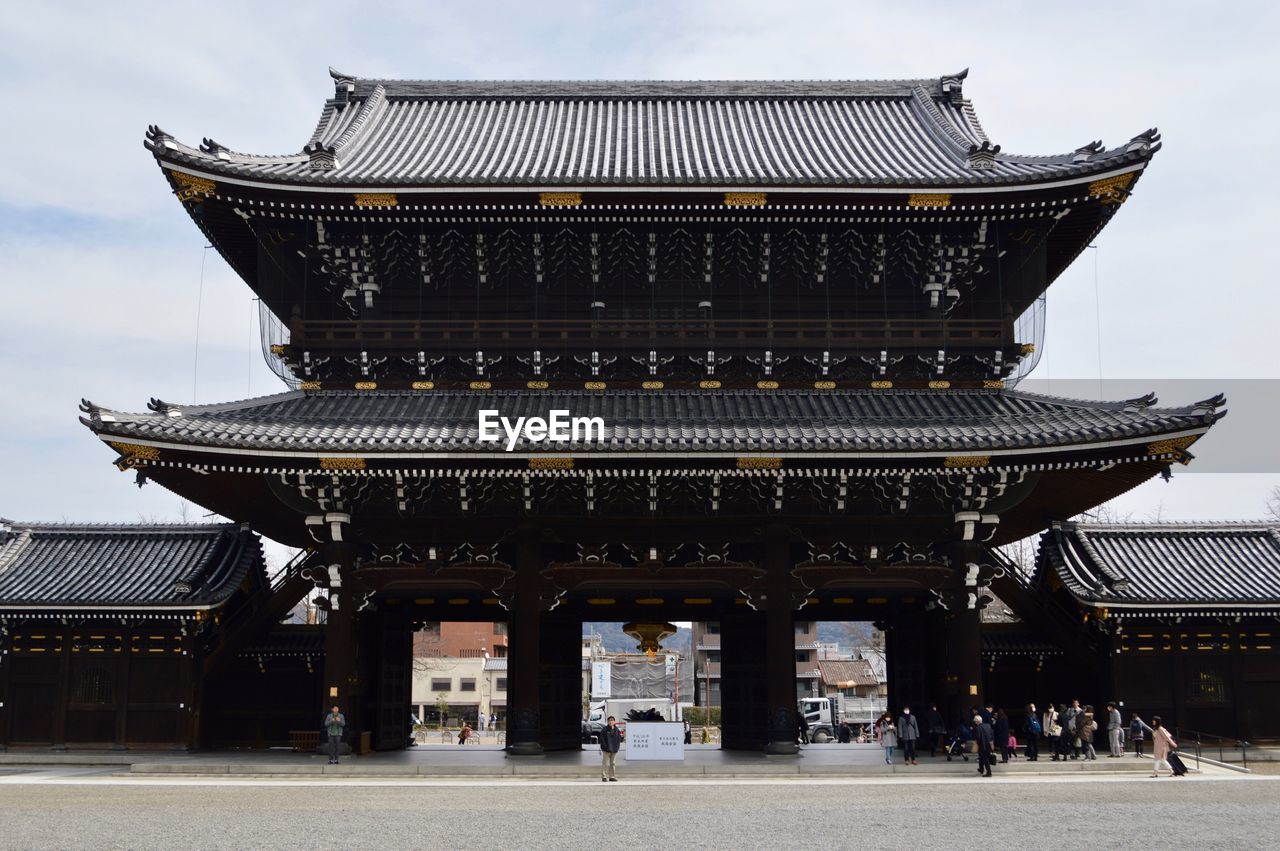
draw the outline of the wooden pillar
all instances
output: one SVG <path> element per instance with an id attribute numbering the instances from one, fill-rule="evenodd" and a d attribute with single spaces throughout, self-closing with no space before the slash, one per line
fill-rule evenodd
<path id="1" fill-rule="evenodd" d="M 63 628 L 59 636 L 59 645 L 57 702 L 54 709 L 52 741 L 52 749 L 60 751 L 66 750 L 68 705 L 71 699 L 70 668 L 71 649 L 73 634 L 70 628 Z"/>
<path id="2" fill-rule="evenodd" d="M 981 592 L 985 568 L 981 566 L 982 546 L 972 539 L 963 538 L 952 547 L 953 575 L 942 596 L 948 608 L 944 624 L 946 648 L 945 700 L 949 723 L 954 723 L 968 714 L 968 710 L 983 699 L 980 693 L 982 674 L 980 616 L 982 604 Z"/>
<path id="3" fill-rule="evenodd" d="M 519 540 L 516 570 L 514 604 L 511 614 L 511 640 L 508 652 L 508 726 L 506 752 L 518 756 L 540 755 L 544 752 L 540 740 L 540 652 L 541 600 L 540 573 L 542 566 L 541 546 L 534 529 L 523 529 Z"/>
<path id="4" fill-rule="evenodd" d="M 359 642 L 357 628 L 357 612 L 358 596 L 352 587 L 355 569 L 355 549 L 350 539 L 350 515 L 331 513 L 308 523 L 323 529 L 322 536 L 330 540 L 324 547 L 320 570 L 327 571 L 329 582 L 329 609 L 325 624 L 324 705 L 317 708 L 321 718 L 333 705 L 338 705 L 346 718 L 346 741 L 357 749 L 360 734 L 365 728 L 361 717 L 362 703 L 359 668 Z"/>
<path id="5" fill-rule="evenodd" d="M 765 615 L 744 604 L 735 604 L 726 611 L 720 622 L 721 678 L 721 744 L 723 749 L 759 751 L 768 741 L 768 717 Z"/>
<path id="6" fill-rule="evenodd" d="M 796 705 L 797 701 L 794 603 L 792 599 L 790 547 L 784 527 L 772 527 L 767 531 L 766 548 L 767 590 L 766 609 L 766 666 L 768 713 L 768 740 L 765 747 L 766 753 L 776 755 L 793 755 L 798 753 Z"/>

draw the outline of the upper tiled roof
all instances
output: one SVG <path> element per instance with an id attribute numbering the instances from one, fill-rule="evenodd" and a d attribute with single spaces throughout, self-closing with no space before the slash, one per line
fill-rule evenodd
<path id="1" fill-rule="evenodd" d="M 817 664 L 822 681 L 825 685 L 840 688 L 844 688 L 860 686 L 876 686 L 879 682 L 871 665 L 866 659 L 854 660 L 819 660 Z"/>
<path id="2" fill-rule="evenodd" d="M 241 155 L 207 138 L 199 148 L 184 145 L 153 126 L 145 142 L 161 161 L 210 174 L 294 185 L 387 187 L 686 186 L 921 186 L 1021 184 L 1098 173 L 1145 162 L 1160 147 L 1154 129 L 1108 151 L 1096 142 L 1058 156 L 1015 156 L 991 145 L 960 88 L 966 72 L 932 79 L 888 81 L 702 82 L 592 81 L 564 82 L 401 81 L 360 79 L 334 72 L 336 95 L 326 103 L 313 136 L 298 154 L 280 156 Z"/>
<path id="3" fill-rule="evenodd" d="M 1093 442 L 1152 437 L 1193 429 L 1205 430 L 1223 413 L 1209 403 L 1179 408 L 1148 408 L 1151 398 L 1128 402 L 1085 402 L 1007 390 L 665 391 L 452 391 L 294 391 L 248 401 L 208 406 L 153 405 L 162 412 L 132 414 L 84 406 L 91 416 L 82 420 L 103 438 L 278 452 L 458 453 L 501 451 L 504 447 L 478 441 L 478 411 L 493 408 L 506 417 L 547 416 L 554 408 L 604 420 L 607 434 L 604 442 L 517 442 L 516 452 L 739 452 L 940 453 L 1066 447 Z"/>
<path id="4" fill-rule="evenodd" d="M 149 609 L 196 610 L 224 604 L 251 571 L 263 575 L 264 567 L 260 539 L 245 527 L 236 524 L 102 525 L 56 524 L 27 524 L 0 521 L 0 609 Z"/>
<path id="5" fill-rule="evenodd" d="M 1052 571 L 1072 595 L 1085 604 L 1115 609 L 1134 608 L 1157 608 L 1182 610 L 1262 607 L 1280 611 L 1280 524 L 1259 522 L 1201 523 L 1103 524 L 1058 523 L 1042 536 L 1038 565 L 1039 572 Z"/>

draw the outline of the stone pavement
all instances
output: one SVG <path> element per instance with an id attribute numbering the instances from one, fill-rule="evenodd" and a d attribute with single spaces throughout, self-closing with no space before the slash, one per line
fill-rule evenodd
<path id="1" fill-rule="evenodd" d="M 538 757 L 510 757 L 496 747 L 455 746 L 421 746 L 407 750 L 344 758 L 339 766 L 328 765 L 325 756 L 285 751 L 228 751 L 193 753 L 95 752 L 63 753 L 9 751 L 0 755 L 0 768 L 16 766 L 91 765 L 114 766 L 136 775 L 391 777 L 503 777 L 598 778 L 600 758 L 596 746 L 586 746 L 581 751 L 557 752 Z M 713 777 L 770 778 L 835 777 L 899 778 L 920 777 L 967 777 L 976 773 L 976 762 L 923 756 L 916 766 L 904 765 L 899 757 L 892 766 L 885 764 L 881 749 L 873 745 L 841 745 L 832 743 L 806 746 L 798 757 L 774 757 L 752 752 L 725 751 L 714 745 L 690 745 L 683 762 L 626 760 L 625 747 L 618 765 L 629 777 L 682 778 Z M 1022 775 L 1122 774 L 1139 776 L 1150 773 L 1151 761 L 1130 756 L 1113 760 L 1104 756 L 1094 761 L 1052 762 L 1045 758 L 1033 763 L 1021 759 L 993 768 L 997 774 Z"/>

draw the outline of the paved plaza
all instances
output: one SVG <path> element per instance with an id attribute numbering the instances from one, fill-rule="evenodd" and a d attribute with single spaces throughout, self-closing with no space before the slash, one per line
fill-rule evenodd
<path id="1" fill-rule="evenodd" d="M 291 778 L 136 776 L 108 767 L 64 768 L 0 774 L 0 811 L 6 813 L 0 848 L 349 848 L 353 847 L 482 848 L 647 848 L 676 845 L 701 848 L 860 847 L 892 848 L 1103 847 L 1275 848 L 1274 827 L 1280 820 L 1280 778 L 1208 771 L 1182 780 L 1141 778 L 1119 773 L 1020 776 L 1010 771 L 987 780 L 961 775 L 951 777 L 692 779 L 626 777 L 617 784 L 561 779 Z"/>

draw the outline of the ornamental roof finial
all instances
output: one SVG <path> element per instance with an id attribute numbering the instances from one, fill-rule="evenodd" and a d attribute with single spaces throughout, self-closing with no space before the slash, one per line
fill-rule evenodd
<path id="1" fill-rule="evenodd" d="M 335 88 L 335 92 L 334 99 L 339 102 L 346 103 L 354 91 L 355 76 L 338 71 L 330 66 L 329 73 L 334 80 Z"/>
<path id="2" fill-rule="evenodd" d="M 229 160 L 231 152 L 229 148 L 205 136 L 200 146 L 200 150 L 219 159 Z"/>
<path id="3" fill-rule="evenodd" d="M 1076 149 L 1073 153 L 1072 161 L 1078 163 L 1087 161 L 1104 150 L 1101 140 L 1094 140 Z"/>
<path id="4" fill-rule="evenodd" d="M 957 102 L 961 100 L 963 82 L 967 77 L 970 69 L 966 68 L 957 73 L 944 75 L 940 79 L 940 88 L 944 96 L 948 96 L 952 102 Z"/>
<path id="5" fill-rule="evenodd" d="M 1002 149 L 1000 145 L 993 145 L 988 141 L 984 141 L 980 144 L 974 144 L 970 146 L 968 153 L 968 166 L 975 169 L 992 168 L 996 165 L 996 155 Z"/>
<path id="6" fill-rule="evenodd" d="M 1126 152 L 1141 151 L 1145 151 L 1150 149 L 1158 144 L 1161 138 L 1157 128 L 1153 127 L 1133 137 L 1126 147 Z"/>

